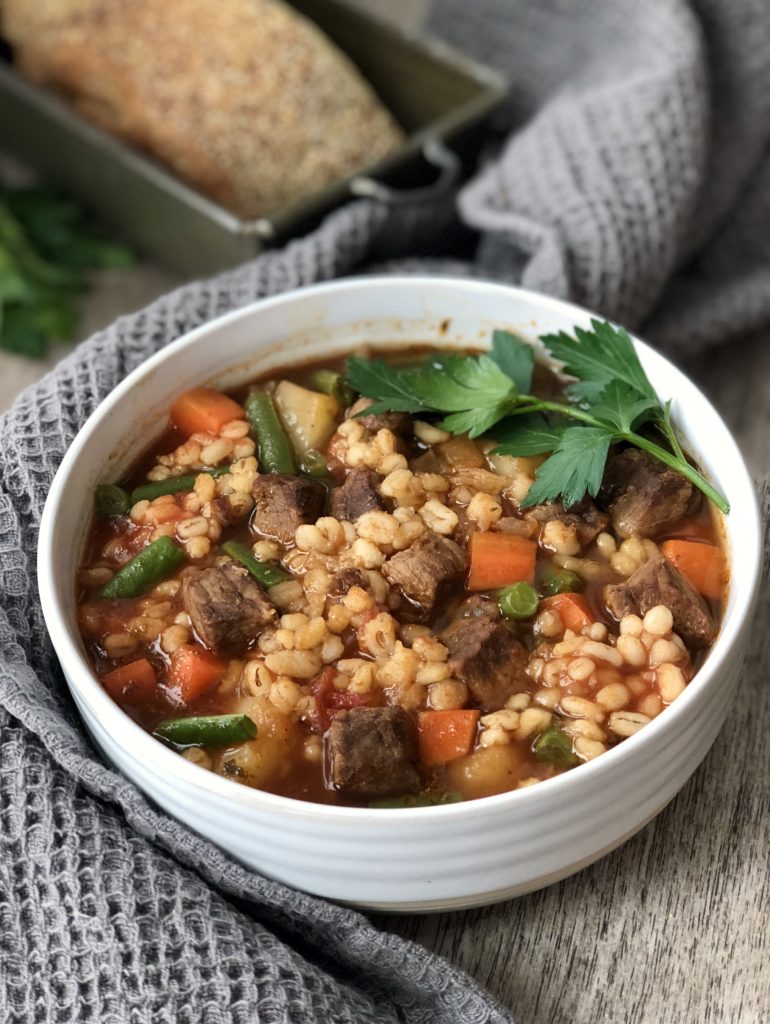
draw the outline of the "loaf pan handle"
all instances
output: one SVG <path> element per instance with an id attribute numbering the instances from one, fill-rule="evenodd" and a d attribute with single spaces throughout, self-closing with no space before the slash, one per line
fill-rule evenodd
<path id="1" fill-rule="evenodd" d="M 421 151 L 423 159 L 429 164 L 437 168 L 439 173 L 436 181 L 430 185 L 409 189 L 399 189 L 386 185 L 367 175 L 357 175 L 349 183 L 350 192 L 357 197 L 373 198 L 393 206 L 431 202 L 449 193 L 459 181 L 462 168 L 460 158 L 439 139 L 430 139 L 423 144 Z"/>

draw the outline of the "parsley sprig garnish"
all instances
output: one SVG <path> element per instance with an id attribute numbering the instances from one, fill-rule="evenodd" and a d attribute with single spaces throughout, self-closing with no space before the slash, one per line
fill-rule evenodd
<path id="1" fill-rule="evenodd" d="M 515 456 L 550 455 L 539 467 L 523 505 L 530 506 L 561 498 L 568 508 L 588 494 L 595 497 L 601 484 L 608 453 L 613 444 L 624 442 L 644 450 L 688 479 L 725 512 L 730 511 L 728 501 L 687 461 L 670 422 L 670 401 L 662 403 L 648 379 L 625 329 L 594 319 L 591 331 L 575 327 L 575 338 L 562 332 L 539 339 L 573 381 L 566 388 L 566 401 L 553 401 L 530 394 L 534 365 L 534 349 L 511 333 L 495 330 L 489 354 L 459 356 L 442 352 L 429 356 L 423 365 L 399 368 L 379 359 L 348 358 L 347 379 L 353 389 L 374 400 L 366 415 L 398 410 L 423 415 L 441 415 L 440 426 L 454 434 L 467 433 L 472 439 L 488 433 L 498 442 L 493 452 Z M 663 445 L 649 437 L 657 432 Z"/>

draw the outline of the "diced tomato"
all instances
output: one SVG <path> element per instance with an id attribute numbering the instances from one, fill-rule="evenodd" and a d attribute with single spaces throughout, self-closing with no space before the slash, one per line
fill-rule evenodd
<path id="1" fill-rule="evenodd" d="M 334 687 L 334 680 L 336 672 L 332 667 L 323 670 L 311 685 L 311 689 L 315 698 L 318 721 L 320 728 L 324 732 L 328 729 L 335 714 L 341 710 L 347 710 L 357 707 L 377 706 L 377 695 L 372 693 L 360 694 L 339 690 Z"/>

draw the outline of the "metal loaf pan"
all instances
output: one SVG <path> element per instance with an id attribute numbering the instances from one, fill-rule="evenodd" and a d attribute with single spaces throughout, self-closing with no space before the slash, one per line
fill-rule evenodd
<path id="1" fill-rule="evenodd" d="M 350 197 L 368 195 L 389 202 L 421 202 L 453 187 L 461 173 L 463 156 L 475 150 L 482 121 L 505 96 L 508 88 L 500 75 L 433 40 L 413 37 L 337 0 L 294 0 L 294 6 L 321 27 L 353 60 L 403 127 L 408 137 L 398 151 L 385 160 L 267 217 L 243 220 L 182 182 L 160 163 L 85 121 L 58 97 L 25 81 L 7 61 L 0 60 L 0 118 L 2 146 L 69 190 L 140 251 L 184 275 L 205 275 L 249 259 L 265 247 L 305 230 L 324 213 Z M 425 184 L 426 163 L 434 166 L 431 184 Z M 406 181 L 412 188 L 397 188 Z"/>

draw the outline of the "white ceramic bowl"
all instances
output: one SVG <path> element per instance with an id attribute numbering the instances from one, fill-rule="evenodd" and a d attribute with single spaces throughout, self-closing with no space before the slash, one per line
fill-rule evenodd
<path id="1" fill-rule="evenodd" d="M 89 521 L 90 495 L 96 482 L 115 480 L 165 425 L 171 396 L 202 382 L 228 386 L 286 364 L 344 351 L 361 342 L 486 346 L 493 327 L 506 327 L 532 339 L 538 334 L 588 324 L 589 314 L 578 307 L 518 289 L 470 280 L 422 277 L 390 277 L 347 280 L 308 288 L 259 302 L 198 328 L 148 360 L 115 389 L 89 419 L 69 449 L 54 480 L 41 523 L 38 568 L 41 599 L 50 634 L 79 711 L 103 755 L 167 811 L 260 872 L 319 895 L 368 907 L 418 911 L 484 904 L 545 886 L 596 860 L 634 834 L 673 798 L 702 760 L 721 727 L 741 668 L 760 561 L 759 515 L 753 486 L 737 446 L 714 408 L 682 373 L 642 342 L 636 342 L 640 358 L 660 395 L 674 398 L 674 419 L 694 456 L 733 504 L 727 525 L 733 576 L 720 635 L 695 679 L 673 705 L 640 732 L 590 763 L 528 789 L 460 804 L 410 810 L 374 810 L 305 803 L 250 789 L 208 772 L 171 752 L 132 722 L 106 694 L 90 670 L 77 629 L 73 582 Z"/>

